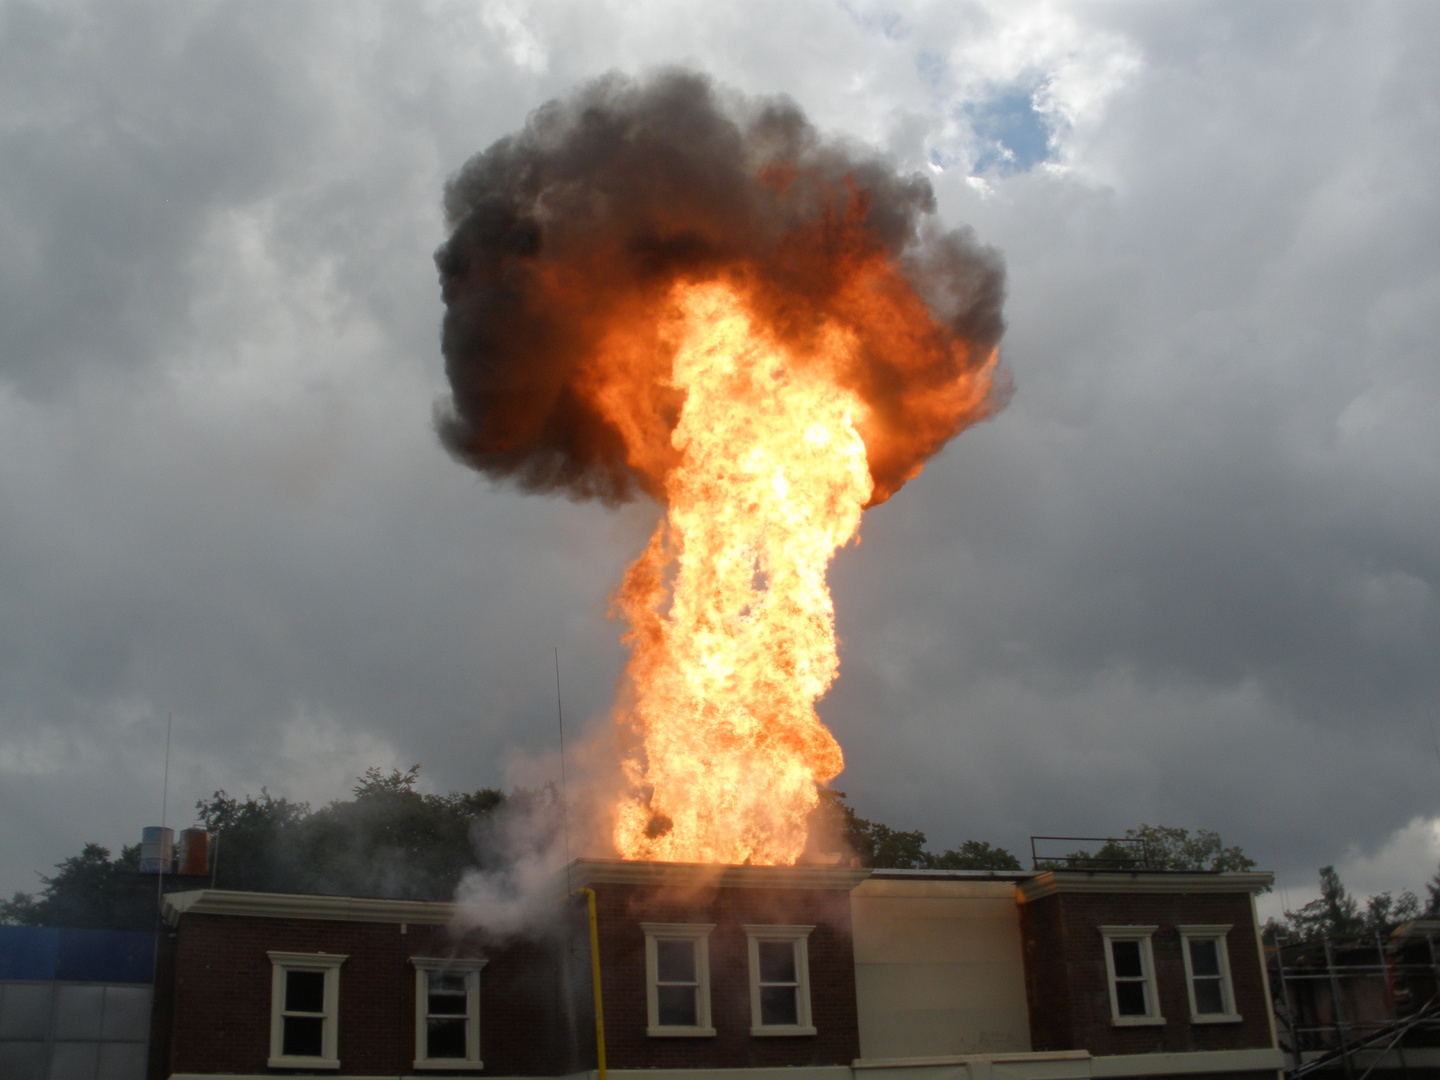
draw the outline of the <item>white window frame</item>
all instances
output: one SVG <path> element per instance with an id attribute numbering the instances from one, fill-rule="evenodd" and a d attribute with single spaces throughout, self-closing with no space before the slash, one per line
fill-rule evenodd
<path id="1" fill-rule="evenodd" d="M 715 924 L 681 923 L 640 923 L 645 939 L 647 1014 L 647 1037 L 713 1037 L 716 1033 L 712 1023 L 709 960 L 709 936 Z M 696 1025 L 690 1025 L 660 1025 L 657 988 L 658 964 L 656 941 L 684 940 L 694 943 L 696 962 Z"/>
<path id="2" fill-rule="evenodd" d="M 1234 1023 L 1243 1019 L 1235 1010 L 1235 1000 L 1228 958 L 1227 933 L 1232 928 L 1230 924 L 1177 925 L 1181 939 L 1191 1024 Z M 1190 946 L 1191 940 L 1214 940 L 1216 944 L 1222 997 L 1224 1012 L 1199 1014 L 1195 994 L 1195 977 L 1193 972 Z"/>
<path id="3" fill-rule="evenodd" d="M 1157 927 L 1151 926 L 1100 926 L 1099 930 L 1102 936 L 1107 978 L 1107 985 L 1112 1017 L 1112 1026 L 1158 1026 L 1167 1023 L 1160 1011 L 1152 942 L 1152 937 Z M 1117 941 L 1139 941 L 1146 1005 L 1146 1015 L 1121 1015 L 1118 1004 L 1117 983 L 1112 945 Z"/>
<path id="4" fill-rule="evenodd" d="M 480 973 L 488 961 L 483 959 L 410 957 L 416 973 L 415 1056 L 412 1066 L 418 1070 L 477 1071 L 484 1068 L 480 1053 Z M 428 1009 L 429 975 L 434 972 L 456 973 L 464 975 L 466 995 L 466 1041 L 467 1055 L 464 1059 L 452 1058 L 429 1058 L 428 1053 Z"/>
<path id="5" fill-rule="evenodd" d="M 813 1022 L 808 964 L 808 937 L 814 929 L 814 925 L 747 925 L 743 927 L 747 935 L 750 994 L 752 1023 L 751 1036 L 793 1036 L 818 1034 Z M 797 1023 L 784 1025 L 762 1025 L 759 958 L 759 945 L 760 941 L 786 941 L 792 943 L 795 951 L 797 985 Z"/>
<path id="6" fill-rule="evenodd" d="M 271 1033 L 268 1066 L 272 1068 L 302 1067 L 314 1069 L 339 1069 L 338 1055 L 339 971 L 348 956 L 339 954 L 268 951 L 272 966 Z M 289 971 L 321 972 L 324 976 L 322 1038 L 322 1053 L 320 1057 L 288 1055 L 283 1054 L 286 978 Z"/>

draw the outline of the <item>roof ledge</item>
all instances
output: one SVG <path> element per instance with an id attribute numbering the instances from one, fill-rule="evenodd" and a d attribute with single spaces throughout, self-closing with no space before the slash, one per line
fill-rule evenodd
<path id="1" fill-rule="evenodd" d="M 453 903 L 322 895 L 285 894 L 208 889 L 166 894 L 162 911 L 167 924 L 174 928 L 184 915 L 220 915 L 279 918 L 296 918 L 329 921 L 444 925 L 452 921 L 456 910 Z"/>
<path id="2" fill-rule="evenodd" d="M 1045 872 L 1018 884 L 1020 902 L 1029 902 L 1060 893 L 1160 894 L 1235 893 L 1254 894 L 1272 886 L 1274 875 L 1267 872 L 1063 870 Z"/>
<path id="3" fill-rule="evenodd" d="M 871 875 L 870 869 L 818 865 L 762 866 L 596 859 L 582 858 L 572 861 L 563 873 L 562 882 L 568 891 L 599 884 L 646 885 L 660 887 L 704 888 L 708 887 L 829 890 L 848 891 Z"/>

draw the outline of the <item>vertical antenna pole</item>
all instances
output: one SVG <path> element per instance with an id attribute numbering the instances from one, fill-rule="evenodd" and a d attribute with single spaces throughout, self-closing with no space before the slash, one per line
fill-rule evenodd
<path id="1" fill-rule="evenodd" d="M 171 748 L 171 737 L 173 726 L 173 712 L 167 712 L 167 731 L 165 760 L 162 789 L 161 843 L 163 847 L 163 832 L 165 828 L 168 805 L 168 776 Z M 157 878 L 157 932 L 162 917 L 163 899 L 163 881 L 167 868 L 162 861 Z M 157 935 L 157 957 L 158 955 L 158 933 Z"/>
<path id="2" fill-rule="evenodd" d="M 558 659 L 558 647 L 553 647 L 557 697 L 557 715 L 559 726 L 560 761 L 562 776 L 561 794 L 562 798 L 562 824 L 564 835 L 566 863 L 566 876 L 567 894 L 570 890 L 570 847 L 568 829 L 568 803 L 563 730 L 563 710 L 561 698 L 561 686 Z"/>
<path id="3" fill-rule="evenodd" d="M 166 817 L 168 806 L 168 776 L 171 748 L 171 736 L 173 724 L 173 713 L 167 712 L 167 731 L 166 750 L 164 770 L 164 779 L 162 789 L 162 816 L 161 821 L 162 829 L 166 824 Z"/>

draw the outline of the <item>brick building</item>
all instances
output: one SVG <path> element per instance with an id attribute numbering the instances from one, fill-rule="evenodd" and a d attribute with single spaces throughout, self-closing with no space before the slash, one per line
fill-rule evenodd
<path id="1" fill-rule="evenodd" d="M 203 890 L 169 896 L 156 980 L 150 1060 L 151 1080 L 315 1074 L 345 1077 L 418 1075 L 581 1076 L 598 1071 L 589 914 L 576 890 L 593 890 L 606 1067 L 620 1078 L 766 1080 L 1066 1080 L 1094 1077 L 1179 1077 L 1272 1080 L 1280 1067 L 1252 901 L 1268 875 L 1110 871 L 1002 872 L 869 871 L 832 867 L 738 867 L 576 860 L 545 904 L 555 914 L 525 939 L 493 937 L 483 927 L 463 929 L 451 904 Z"/>

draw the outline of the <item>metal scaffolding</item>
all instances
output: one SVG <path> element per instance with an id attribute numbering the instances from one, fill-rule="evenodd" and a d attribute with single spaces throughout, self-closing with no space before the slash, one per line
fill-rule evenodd
<path id="1" fill-rule="evenodd" d="M 1300 941 L 1279 940 L 1266 949 L 1279 1041 L 1289 1060 L 1287 1075 L 1294 1080 L 1316 1073 L 1334 1073 L 1348 1080 L 1363 1080 L 1378 1069 L 1435 1074 L 1432 1062 L 1416 1069 L 1418 1057 L 1432 1057 L 1440 1048 L 1440 920 L 1418 920 L 1401 927 L 1388 937 L 1378 934 L 1326 936 Z M 1429 1050 L 1421 1056 L 1406 1051 Z"/>

